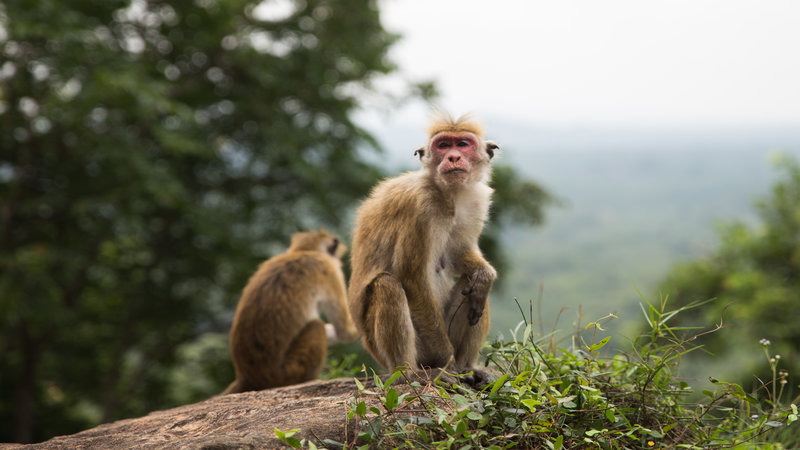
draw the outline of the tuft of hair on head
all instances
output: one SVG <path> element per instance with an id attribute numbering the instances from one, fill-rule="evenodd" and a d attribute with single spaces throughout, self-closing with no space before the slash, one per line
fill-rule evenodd
<path id="1" fill-rule="evenodd" d="M 484 129 L 481 123 L 474 119 L 468 114 L 463 115 L 455 119 L 448 113 L 437 111 L 432 118 L 427 129 L 429 138 L 434 136 L 439 133 L 446 132 L 469 132 L 479 137 L 484 137 Z"/>

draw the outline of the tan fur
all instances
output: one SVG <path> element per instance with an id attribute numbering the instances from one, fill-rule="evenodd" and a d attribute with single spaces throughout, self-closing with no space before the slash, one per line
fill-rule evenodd
<path id="1" fill-rule="evenodd" d="M 365 347 L 383 367 L 391 370 L 398 366 L 446 368 L 462 372 L 474 369 L 481 345 L 489 329 L 488 295 L 497 273 L 483 257 L 478 247 L 478 239 L 488 215 L 492 190 L 488 185 L 491 155 L 476 123 L 462 119 L 438 119 L 429 127 L 432 135 L 444 130 L 450 133 L 470 133 L 477 138 L 477 153 L 465 174 L 452 177 L 436 166 L 445 158 L 431 150 L 431 139 L 419 151 L 423 168 L 384 181 L 377 185 L 358 210 L 353 237 L 352 272 L 349 293 L 349 306 L 354 321 L 362 334 Z M 469 326 L 470 314 L 477 323 Z"/>
<path id="2" fill-rule="evenodd" d="M 480 137 L 485 137 L 484 129 L 481 123 L 472 119 L 469 115 L 465 115 L 455 119 L 450 115 L 439 111 L 433 118 L 427 129 L 428 137 L 431 138 L 437 134 L 444 132 L 468 132 Z"/>
<path id="3" fill-rule="evenodd" d="M 359 335 L 347 310 L 345 282 L 340 259 L 347 248 L 325 230 L 295 233 L 288 251 L 262 263 L 244 289 L 238 305 L 230 336 L 230 346 L 237 378 L 223 393 L 241 392 L 288 385 L 316 379 L 324 366 L 328 339 L 325 327 L 332 327 L 319 319 L 318 305 L 331 323 L 337 340 L 346 341 L 354 339 Z"/>

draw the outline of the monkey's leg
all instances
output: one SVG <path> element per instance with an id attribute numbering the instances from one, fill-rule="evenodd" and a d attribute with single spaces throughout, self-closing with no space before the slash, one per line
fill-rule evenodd
<path id="1" fill-rule="evenodd" d="M 469 280 L 463 275 L 453 288 L 450 295 L 450 300 L 445 309 L 445 320 L 449 337 L 454 347 L 455 367 L 462 372 L 471 370 L 475 372 L 474 379 L 467 382 L 480 383 L 486 376 L 476 367 L 482 344 L 489 330 L 490 324 L 489 306 L 488 297 L 484 299 L 483 312 L 475 325 L 469 325 L 470 312 L 469 301 L 462 293 Z"/>
<path id="2" fill-rule="evenodd" d="M 294 384 L 316 379 L 322 370 L 325 363 L 327 348 L 325 326 L 321 320 L 317 319 L 309 322 L 303 327 L 288 347 L 283 363 L 283 370 L 279 373 L 273 375 L 275 382 L 272 387 Z"/>
<path id="3" fill-rule="evenodd" d="M 388 273 L 381 273 L 367 286 L 365 302 L 366 306 L 363 343 L 365 347 L 385 369 L 390 370 L 400 366 L 405 366 L 415 369 L 417 365 L 416 334 L 411 318 L 406 295 L 401 283 L 392 275 Z"/>

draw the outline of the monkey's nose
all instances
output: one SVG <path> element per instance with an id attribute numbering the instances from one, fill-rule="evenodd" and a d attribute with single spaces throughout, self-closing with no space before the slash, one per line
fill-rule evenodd
<path id="1" fill-rule="evenodd" d="M 447 155 L 447 157 L 448 161 L 452 163 L 458 162 L 461 158 L 461 155 L 457 153 L 451 153 Z"/>

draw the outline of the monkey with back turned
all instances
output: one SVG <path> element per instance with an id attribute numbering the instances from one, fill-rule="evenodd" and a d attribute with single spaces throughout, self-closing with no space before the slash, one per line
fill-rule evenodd
<path id="1" fill-rule="evenodd" d="M 486 372 L 476 367 L 481 345 L 489 329 L 488 296 L 496 276 L 495 270 L 484 258 L 478 246 L 478 239 L 488 215 L 492 190 L 488 184 L 491 172 L 490 161 L 499 146 L 484 139 L 481 124 L 464 117 L 457 119 L 442 115 L 431 122 L 427 143 L 415 152 L 422 164 L 421 169 L 380 182 L 359 208 L 353 233 L 349 305 L 352 317 L 363 337 L 362 342 L 380 365 L 390 370 L 403 365 L 413 369 L 439 368 L 460 373 L 474 373 L 463 380 L 479 385 L 487 380 Z"/>
<path id="2" fill-rule="evenodd" d="M 325 363 L 328 341 L 352 341 L 359 335 L 347 309 L 347 295 L 341 258 L 347 248 L 325 230 L 294 233 L 288 251 L 262 263 L 244 289 L 238 304 L 230 335 L 230 348 L 237 377 L 222 394 L 264 389 L 299 383 L 317 378 Z M 331 323 L 323 323 L 318 312 L 318 305 Z"/>

